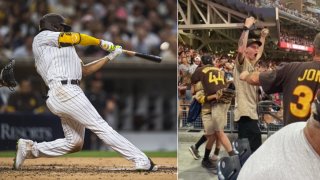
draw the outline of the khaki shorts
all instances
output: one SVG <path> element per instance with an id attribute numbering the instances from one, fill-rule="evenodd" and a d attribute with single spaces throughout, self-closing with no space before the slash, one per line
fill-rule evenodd
<path id="1" fill-rule="evenodd" d="M 214 133 L 216 132 L 214 131 L 219 131 L 223 130 L 227 122 L 227 113 L 230 106 L 230 102 L 229 104 L 220 103 L 214 104 L 211 108 L 209 103 L 205 103 L 202 107 L 202 113 L 201 111 L 203 125 L 204 127 L 204 134 L 206 135 L 210 135 Z"/>

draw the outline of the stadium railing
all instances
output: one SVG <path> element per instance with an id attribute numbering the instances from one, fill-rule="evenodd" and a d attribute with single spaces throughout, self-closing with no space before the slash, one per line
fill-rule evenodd
<path id="1" fill-rule="evenodd" d="M 276 118 L 275 113 L 278 111 L 274 110 L 271 110 L 273 111 L 258 111 L 259 121 L 259 125 L 260 129 L 263 134 L 267 134 L 269 136 L 283 127 L 283 124 L 281 120 Z M 198 116 L 196 120 L 194 122 L 190 123 L 187 122 L 188 114 L 188 110 L 189 104 L 183 104 L 181 105 L 180 106 L 180 111 L 178 119 L 178 125 L 179 129 L 184 130 L 196 130 L 200 131 L 203 130 L 203 126 L 201 118 L 201 116 Z M 227 133 L 237 133 L 238 131 L 238 127 L 237 123 L 234 122 L 234 105 L 231 105 L 227 113 L 227 123 L 225 127 L 224 126 L 224 131 Z M 269 114 L 275 119 L 273 123 L 267 123 L 263 120 L 264 114 Z M 263 109 L 270 108 L 270 104 L 264 105 L 266 104 L 258 104 L 258 109 Z"/>

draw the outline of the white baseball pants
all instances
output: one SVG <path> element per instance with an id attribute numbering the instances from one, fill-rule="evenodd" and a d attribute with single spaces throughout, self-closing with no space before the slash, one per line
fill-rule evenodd
<path id="1" fill-rule="evenodd" d="M 85 127 L 89 129 L 99 137 L 102 141 L 127 159 L 134 162 L 137 166 L 150 163 L 146 155 L 126 139 L 115 131 L 99 114 L 84 94 L 81 88 L 76 85 L 62 85 L 57 83 L 49 85 L 50 89 L 48 93 L 49 97 L 46 102 L 50 111 L 60 117 L 65 137 L 66 138 L 59 139 L 49 142 L 35 143 L 34 147 L 39 157 L 52 157 L 59 156 L 81 150 L 84 142 Z"/>

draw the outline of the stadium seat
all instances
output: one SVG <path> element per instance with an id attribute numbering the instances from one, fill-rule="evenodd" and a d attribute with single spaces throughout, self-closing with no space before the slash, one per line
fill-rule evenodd
<path id="1" fill-rule="evenodd" d="M 244 139 L 238 139 L 236 140 L 232 143 L 234 151 L 237 152 L 240 160 L 241 167 L 243 166 L 246 161 L 250 156 L 251 154 L 251 150 L 249 140 L 246 138 L 242 138 Z"/>
<path id="2" fill-rule="evenodd" d="M 258 104 L 258 114 L 270 114 L 271 112 L 271 108 L 277 111 L 278 111 L 280 110 L 280 106 L 273 101 L 267 100 L 263 101 L 260 101 Z"/>
<path id="3" fill-rule="evenodd" d="M 238 154 L 233 156 L 227 157 L 223 157 L 219 160 L 218 165 L 218 179 L 221 180 L 236 180 L 240 171 L 241 167 Z"/>

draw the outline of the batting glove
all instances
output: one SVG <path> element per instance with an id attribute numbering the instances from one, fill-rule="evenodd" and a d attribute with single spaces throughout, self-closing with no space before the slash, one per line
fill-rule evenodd
<path id="1" fill-rule="evenodd" d="M 121 54 L 122 54 L 122 47 L 118 45 L 116 45 L 114 51 L 110 52 L 110 54 L 106 56 L 109 60 L 112 60 L 117 56 Z"/>
<path id="2" fill-rule="evenodd" d="M 112 42 L 106 41 L 101 39 L 100 42 L 100 47 L 106 51 L 109 51 L 110 52 L 115 50 L 115 46 Z"/>

